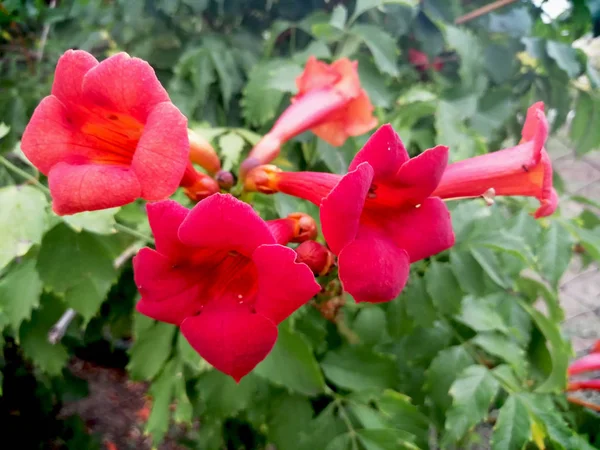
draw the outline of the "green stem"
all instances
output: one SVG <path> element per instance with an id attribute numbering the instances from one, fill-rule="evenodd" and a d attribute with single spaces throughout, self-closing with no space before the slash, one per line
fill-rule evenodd
<path id="1" fill-rule="evenodd" d="M 340 412 L 340 417 L 346 426 L 352 441 L 352 450 L 358 450 L 357 436 L 356 431 L 348 414 L 343 403 L 343 401 L 337 394 L 334 398 L 334 403 L 338 406 L 339 414 Z"/>
<path id="2" fill-rule="evenodd" d="M 139 240 L 141 240 L 147 243 L 154 245 L 154 239 L 141 233 L 134 229 L 119 223 L 115 223 L 114 227 L 117 231 L 125 233 L 130 235 L 134 237 Z"/>
<path id="3" fill-rule="evenodd" d="M 36 177 L 21 169 L 17 166 L 9 161 L 4 155 L 0 155 L 0 162 L 6 167 L 10 170 L 31 182 L 32 183 L 48 196 L 50 197 L 50 190 L 37 179 Z"/>

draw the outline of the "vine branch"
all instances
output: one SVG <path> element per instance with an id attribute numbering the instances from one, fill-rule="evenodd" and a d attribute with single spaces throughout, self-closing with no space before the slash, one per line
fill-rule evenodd
<path id="1" fill-rule="evenodd" d="M 517 0 L 498 0 L 494 2 L 479 8 L 464 15 L 459 17 L 455 20 L 455 24 L 461 24 L 475 19 L 481 16 L 489 13 L 515 2 Z"/>

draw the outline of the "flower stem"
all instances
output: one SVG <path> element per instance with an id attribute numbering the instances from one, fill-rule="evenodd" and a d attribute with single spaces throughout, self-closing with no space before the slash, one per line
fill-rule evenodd
<path id="1" fill-rule="evenodd" d="M 50 197 L 50 190 L 35 177 L 24 170 L 20 169 L 19 167 L 12 163 L 4 156 L 0 154 L 0 162 L 6 167 L 10 170 L 31 182 L 38 188 L 48 196 Z"/>
<path id="2" fill-rule="evenodd" d="M 119 223 L 115 223 L 114 227 L 117 231 L 125 233 L 130 235 L 134 237 L 139 240 L 141 240 L 147 243 L 154 245 L 154 239 L 141 233 L 138 231 L 125 225 Z"/>

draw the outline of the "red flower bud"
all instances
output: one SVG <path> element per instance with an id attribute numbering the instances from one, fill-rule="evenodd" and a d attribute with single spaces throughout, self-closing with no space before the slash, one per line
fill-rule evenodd
<path id="1" fill-rule="evenodd" d="M 219 170 L 215 176 L 215 180 L 216 180 L 221 189 L 228 191 L 236 184 L 237 180 L 233 173 L 229 172 L 230 171 Z"/>
<path id="2" fill-rule="evenodd" d="M 208 175 L 198 171 L 193 167 L 191 163 L 188 163 L 180 184 L 184 189 L 185 195 L 193 201 L 199 201 L 215 193 L 219 192 L 220 188 L 216 181 Z"/>
<path id="3" fill-rule="evenodd" d="M 190 145 L 190 152 L 189 157 L 192 162 L 199 165 L 209 173 L 213 174 L 217 172 L 221 169 L 220 161 L 213 147 L 205 138 L 189 129 L 188 130 L 188 137 Z"/>
<path id="4" fill-rule="evenodd" d="M 327 275 L 334 266 L 334 254 L 324 246 L 316 241 L 309 240 L 302 243 L 296 248 L 297 258 L 297 262 L 305 263 L 313 272 L 317 276 Z"/>

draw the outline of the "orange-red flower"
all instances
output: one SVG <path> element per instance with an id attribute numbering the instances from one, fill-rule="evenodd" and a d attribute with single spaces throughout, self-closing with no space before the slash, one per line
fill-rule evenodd
<path id="1" fill-rule="evenodd" d="M 221 164 L 217 154 L 211 144 L 201 135 L 191 130 L 188 130 L 188 136 L 190 144 L 190 152 L 189 157 L 191 161 L 205 169 L 209 174 L 213 175 L 221 170 Z"/>
<path id="2" fill-rule="evenodd" d="M 241 168 L 242 176 L 255 166 L 268 163 L 276 157 L 282 144 L 291 138 L 309 129 L 322 139 L 334 146 L 341 146 L 349 136 L 356 136 L 367 132 L 377 125 L 377 120 L 373 115 L 373 107 L 366 93 L 361 87 L 357 69 L 357 62 L 344 58 L 337 60 L 330 65 L 310 57 L 304 71 L 296 80 L 298 92 L 292 99 L 292 104 L 284 111 L 271 130 L 252 150 Z"/>
<path id="3" fill-rule="evenodd" d="M 51 94 L 43 99 L 36 109 L 23 135 L 22 148 L 28 159 L 44 174 L 48 176 L 54 211 L 61 215 L 125 205 L 139 197 L 149 200 L 164 199 L 173 193 L 179 184 L 185 169 L 189 151 L 187 132 L 187 120 L 173 104 L 148 63 L 121 52 L 100 63 L 88 52 L 68 50 L 58 61 Z"/>
<path id="4" fill-rule="evenodd" d="M 208 175 L 204 173 L 197 171 L 190 162 L 188 162 L 179 186 L 184 187 L 184 192 L 189 199 L 196 202 L 220 191 L 220 187 L 217 181 Z"/>
<path id="5" fill-rule="evenodd" d="M 432 195 L 443 198 L 480 197 L 492 188 L 497 196 L 529 196 L 537 198 L 540 202 L 540 206 L 535 213 L 536 218 L 551 215 L 557 207 L 558 197 L 552 185 L 552 168 L 550 159 L 544 147 L 548 134 L 548 125 L 544 112 L 544 104 L 540 101 L 529 108 L 522 131 L 522 138 L 520 144 L 513 147 L 450 164 L 445 171 L 439 185 Z"/>
<path id="6" fill-rule="evenodd" d="M 297 261 L 295 252 L 277 242 L 285 242 L 281 235 L 275 236 L 270 223 L 263 221 L 251 207 L 228 194 L 216 194 L 203 200 L 190 210 L 170 200 L 148 204 L 148 217 L 156 242 L 156 250 L 144 247 L 133 260 L 135 282 L 142 296 L 136 309 L 146 316 L 179 326 L 183 335 L 200 355 L 212 365 L 238 381 L 255 367 L 271 350 L 277 338 L 277 325 L 312 298 L 320 289 L 308 267 Z"/>
<path id="7" fill-rule="evenodd" d="M 433 62 L 431 62 L 429 56 L 422 52 L 415 49 L 411 48 L 408 53 L 409 62 L 415 66 L 419 70 L 425 70 L 432 69 L 435 71 L 442 71 L 444 64 L 441 59 L 437 57 L 433 59 Z"/>

